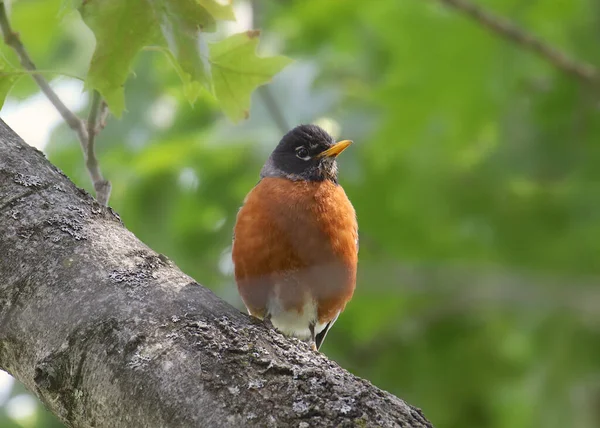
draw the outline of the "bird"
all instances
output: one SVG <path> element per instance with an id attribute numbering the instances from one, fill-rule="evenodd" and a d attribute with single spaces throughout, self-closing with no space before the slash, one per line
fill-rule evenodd
<path id="1" fill-rule="evenodd" d="M 250 190 L 238 212 L 233 232 L 232 257 L 235 279 L 240 296 L 249 314 L 273 327 L 285 335 L 292 336 L 309 343 L 312 350 L 318 351 L 330 329 L 353 296 L 356 285 L 359 243 L 356 211 L 338 181 L 337 157 L 353 142 L 349 140 L 337 141 L 318 125 L 304 124 L 292 129 L 283 136 L 262 167 L 258 183 Z"/>

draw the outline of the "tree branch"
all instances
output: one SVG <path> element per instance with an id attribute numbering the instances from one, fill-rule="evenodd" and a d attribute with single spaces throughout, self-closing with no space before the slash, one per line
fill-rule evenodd
<path id="1" fill-rule="evenodd" d="M 0 366 L 21 381 L 70 427 L 222 427 L 329 426 L 432 427 L 418 409 L 356 377 L 296 339 L 286 338 L 243 314 L 178 270 L 167 258 L 152 251 L 127 231 L 110 208 L 102 206 L 73 184 L 39 152 L 22 142 L 0 119 L 0 321 Z"/>
<path id="2" fill-rule="evenodd" d="M 96 191 L 97 198 L 103 205 L 107 205 L 110 194 L 110 183 L 102 177 L 97 160 L 94 153 L 94 146 L 93 141 L 97 132 L 90 132 L 90 129 L 95 130 L 96 128 L 87 128 L 84 122 L 65 105 L 51 87 L 48 82 L 36 69 L 35 65 L 28 54 L 17 33 L 13 31 L 8 18 L 4 0 L 0 0 L 0 28 L 3 34 L 5 43 L 13 49 L 17 55 L 24 69 L 30 72 L 32 77 L 40 89 L 54 106 L 61 115 L 70 128 L 76 132 L 86 159 L 86 165 Z M 94 124 L 98 113 L 98 106 L 96 106 L 94 113 Z M 103 110 L 104 117 L 103 120 L 106 121 L 105 110 Z M 90 151 L 92 155 L 90 158 Z"/>
<path id="3" fill-rule="evenodd" d="M 575 77 L 587 84 L 597 84 L 600 80 L 600 73 L 598 69 L 592 65 L 587 63 L 578 61 L 572 58 L 564 52 L 541 40 L 532 34 L 521 28 L 510 20 L 490 12 L 468 0 L 436 0 L 441 3 L 460 12 L 472 18 L 492 32 L 497 34 L 537 54 L 563 72 L 567 74 Z"/>

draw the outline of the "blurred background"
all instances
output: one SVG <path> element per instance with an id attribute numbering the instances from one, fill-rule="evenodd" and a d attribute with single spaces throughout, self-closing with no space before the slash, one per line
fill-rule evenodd
<path id="1" fill-rule="evenodd" d="M 296 61 L 253 95 L 250 119 L 234 126 L 207 95 L 191 106 L 186 100 L 178 77 L 163 55 L 143 51 L 125 88 L 127 111 L 120 120 L 111 118 L 96 145 L 104 175 L 113 183 L 111 203 L 129 229 L 153 249 L 173 259 L 182 270 L 240 309 L 230 258 L 232 230 L 238 207 L 257 180 L 262 163 L 285 131 L 300 123 L 319 123 L 338 137 L 356 141 L 340 158 L 340 180 L 358 212 L 361 243 L 357 293 L 326 339 L 322 352 L 348 370 L 420 408 L 437 428 L 600 427 L 600 99 L 594 88 L 456 10 L 437 0 L 322 1 L 236 0 L 237 22 L 219 26 L 221 35 L 261 27 L 261 52 L 285 54 Z M 504 16 L 571 56 L 600 65 L 600 3 L 592 0 L 471 0 L 481 6 Z M 23 0 L 12 3 L 11 20 L 39 69 L 83 76 L 92 54 L 94 37 L 76 14 L 61 15 L 62 0 Z M 92 191 L 77 139 L 28 78 L 21 78 L 0 112 L 0 116 L 29 143 L 38 147 L 78 185 Z M 24 388 L 6 374 L 0 372 L 0 427 L 62 427 Z M 71 108 L 85 115 L 89 100 L 79 79 L 56 77 L 51 84 Z"/>

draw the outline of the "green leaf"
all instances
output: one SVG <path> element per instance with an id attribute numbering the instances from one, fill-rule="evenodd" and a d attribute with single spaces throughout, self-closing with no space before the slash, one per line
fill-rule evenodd
<path id="1" fill-rule="evenodd" d="M 96 45 L 86 82 L 87 86 L 97 89 L 108 103 L 111 111 L 115 116 L 119 117 L 125 108 L 123 87 L 131 68 L 133 60 L 142 47 L 156 40 L 158 24 L 154 13 L 145 0 L 89 0 L 82 5 L 81 13 L 84 20 L 94 33 L 96 38 Z"/>
<path id="2" fill-rule="evenodd" d="M 147 50 L 161 52 L 166 56 L 169 62 L 174 69 L 181 80 L 183 87 L 183 92 L 185 97 L 190 104 L 194 103 L 197 99 L 202 91 L 202 87 L 199 82 L 192 80 L 191 75 L 184 70 L 173 54 L 168 48 L 160 47 L 148 47 Z"/>
<path id="3" fill-rule="evenodd" d="M 231 1 L 228 1 L 227 4 L 222 4 L 215 0 L 196 0 L 198 4 L 205 8 L 216 20 L 220 20 L 235 21 L 235 16 Z"/>
<path id="4" fill-rule="evenodd" d="M 208 70 L 209 66 L 201 54 L 199 47 L 199 39 L 200 31 L 211 32 L 216 30 L 216 22 L 211 14 L 194 0 L 180 0 L 174 1 L 152 0 L 152 5 L 161 24 L 160 27 L 164 40 L 163 44 L 167 46 L 177 60 L 180 67 L 179 73 L 187 89 L 190 85 L 198 87 L 198 83 L 207 89 L 211 88 Z M 188 99 L 192 103 L 197 97 L 197 90 L 192 91 L 186 90 Z M 195 93 L 195 96 L 190 96 L 189 93 Z"/>
<path id="5" fill-rule="evenodd" d="M 210 45 L 210 59 L 213 82 L 216 97 L 224 111 L 234 123 L 249 116 L 250 96 L 254 89 L 270 81 L 272 77 L 293 61 L 291 59 L 281 56 L 262 58 L 258 57 L 255 52 L 258 42 L 259 31 L 249 31 L 242 33 L 236 34 L 216 43 Z"/>
<path id="6" fill-rule="evenodd" d="M 202 88 L 214 93 L 226 114 L 234 121 L 248 116 L 251 92 L 257 87 L 267 82 L 291 61 L 284 57 L 258 58 L 255 53 L 259 32 L 251 31 L 235 35 L 210 46 L 208 55 L 201 53 L 200 32 L 216 31 L 216 19 L 234 19 L 232 4 L 221 4 L 214 0 L 90 0 L 83 3 L 80 9 L 84 20 L 94 33 L 97 42 L 85 85 L 99 91 L 106 100 L 113 114 L 120 116 L 125 107 L 123 87 L 129 74 L 134 58 L 141 49 L 153 43 L 168 47 L 171 53 L 170 58 L 184 84 L 184 92 L 189 102 L 195 102 Z"/>
<path id="7" fill-rule="evenodd" d="M 74 11 L 78 10 L 82 5 L 83 4 L 83 0 L 62 0 L 60 6 L 60 7 L 58 15 L 61 19 L 71 12 Z"/>
<path id="8" fill-rule="evenodd" d="M 14 68 L 4 57 L 4 56 L 0 54 L 0 107 L 1 109 L 7 96 L 9 92 L 12 88 L 15 83 L 19 78 L 21 74 L 18 69 Z"/>
<path id="9" fill-rule="evenodd" d="M 215 19 L 212 14 L 195 0 L 149 0 L 159 19 L 161 25 L 167 24 L 169 26 L 173 26 L 172 31 L 177 31 L 181 32 L 186 31 L 197 33 L 198 31 L 209 32 L 213 32 L 217 29 Z M 180 25 L 184 28 L 177 28 L 176 25 Z"/>

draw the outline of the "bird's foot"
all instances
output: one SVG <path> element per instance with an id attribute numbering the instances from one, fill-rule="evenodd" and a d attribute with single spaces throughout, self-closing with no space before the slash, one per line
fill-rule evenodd
<path id="1" fill-rule="evenodd" d="M 309 326 L 310 333 L 311 333 L 309 341 L 309 345 L 314 352 L 318 352 L 318 350 L 315 339 L 315 324 L 313 323 L 312 322 Z"/>
<path id="2" fill-rule="evenodd" d="M 250 317 L 250 321 L 254 324 L 258 325 L 262 324 L 268 328 L 273 329 L 275 328 L 272 323 L 270 317 L 271 319 L 270 315 L 266 315 L 265 317 L 259 317 L 249 313 Z"/>
<path id="3" fill-rule="evenodd" d="M 266 327 L 270 329 L 275 329 L 275 328 L 271 320 L 271 316 L 272 315 L 268 314 L 263 318 L 263 322 Z"/>
<path id="4" fill-rule="evenodd" d="M 263 323 L 263 321 L 262 319 L 255 316 L 251 314 L 250 315 L 250 322 L 256 325 L 259 325 Z"/>

